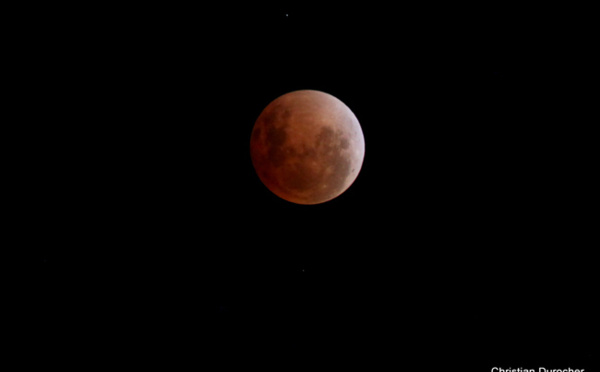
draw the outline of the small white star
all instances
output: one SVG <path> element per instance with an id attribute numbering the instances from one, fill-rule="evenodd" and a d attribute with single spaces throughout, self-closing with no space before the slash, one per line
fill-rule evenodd
<path id="1" fill-rule="evenodd" d="M 286 13 L 285 16 L 288 17 L 289 17 L 289 14 Z"/>

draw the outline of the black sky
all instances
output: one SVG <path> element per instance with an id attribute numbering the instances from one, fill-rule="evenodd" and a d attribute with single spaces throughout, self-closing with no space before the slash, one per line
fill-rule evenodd
<path id="1" fill-rule="evenodd" d="M 26 243 L 44 248 L 35 267 L 32 321 L 48 351 L 45 358 L 55 361 L 73 357 L 50 347 L 60 337 L 88 363 L 123 356 L 135 363 L 179 363 L 201 366 L 205 349 L 199 341 L 207 335 L 223 360 L 273 361 L 280 357 L 282 366 L 319 365 L 445 365 L 444 360 L 488 370 L 494 366 L 584 368 L 591 363 L 592 267 L 584 232 L 591 227 L 582 210 L 581 190 L 586 187 L 582 161 L 588 150 L 573 129 L 559 120 L 546 99 L 548 82 L 531 58 L 545 41 L 537 32 L 535 11 L 498 3 L 473 8 L 428 4 L 375 8 L 327 9 L 302 3 L 267 9 L 153 5 L 34 9 L 28 15 L 43 22 L 22 31 L 31 43 L 23 60 L 25 93 L 35 105 L 24 110 L 23 137 L 27 167 L 23 189 L 29 196 L 21 218 Z M 335 95 L 353 110 L 363 127 L 367 151 L 361 173 L 348 191 L 333 201 L 317 206 L 294 205 L 277 198 L 260 183 L 249 158 L 249 138 L 255 120 L 266 105 L 280 95 L 298 89 L 316 89 Z"/>

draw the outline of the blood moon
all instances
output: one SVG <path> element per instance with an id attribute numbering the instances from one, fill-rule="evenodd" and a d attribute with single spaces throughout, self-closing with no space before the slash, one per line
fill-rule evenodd
<path id="1" fill-rule="evenodd" d="M 262 112 L 256 121 L 251 135 L 250 146 L 251 159 L 258 176 L 268 189 L 278 196 L 288 201 L 299 204 L 319 204 L 335 198 L 347 190 L 355 180 L 360 170 L 364 159 L 365 143 L 361 127 L 355 115 L 344 103 L 330 94 L 313 90 L 299 90 L 282 95 L 270 103 Z"/>

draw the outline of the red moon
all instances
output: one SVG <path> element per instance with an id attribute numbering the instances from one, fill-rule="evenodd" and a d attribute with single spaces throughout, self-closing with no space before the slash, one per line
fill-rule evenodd
<path id="1" fill-rule="evenodd" d="M 282 95 L 270 103 L 262 112 L 256 121 L 251 135 L 250 150 L 253 165 L 260 179 L 270 191 L 285 200 L 299 204 L 319 204 L 335 198 L 347 190 L 355 180 L 362 166 L 365 150 L 365 144 L 362 129 L 355 115 L 344 103 L 330 94 L 313 90 L 299 90 Z"/>

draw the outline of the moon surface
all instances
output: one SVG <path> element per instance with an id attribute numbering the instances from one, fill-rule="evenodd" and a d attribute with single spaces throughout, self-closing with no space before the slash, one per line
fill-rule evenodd
<path id="1" fill-rule="evenodd" d="M 262 112 L 256 121 L 251 135 L 250 146 L 251 159 L 258 176 L 268 189 L 281 198 L 297 204 L 319 204 L 335 198 L 348 189 L 358 175 L 364 159 L 365 143 L 361 127 L 355 115 L 343 102 L 330 94 L 313 90 L 299 90 L 282 95 L 270 103 Z"/>

